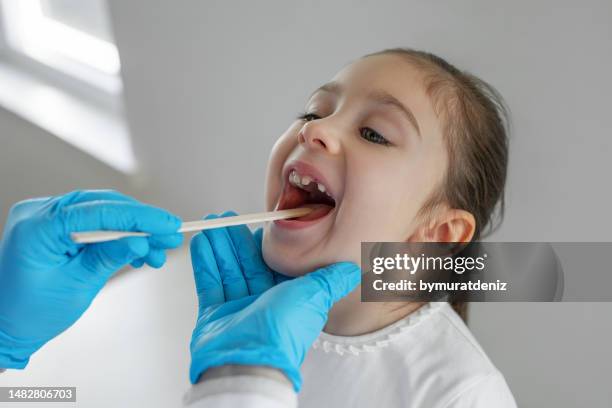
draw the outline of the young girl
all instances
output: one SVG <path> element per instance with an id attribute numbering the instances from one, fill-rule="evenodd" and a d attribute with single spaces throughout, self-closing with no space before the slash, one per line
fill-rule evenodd
<path id="1" fill-rule="evenodd" d="M 266 197 L 268 210 L 310 206 L 314 210 L 303 218 L 273 222 L 264 228 L 263 255 L 268 266 L 289 276 L 298 276 L 332 263 L 349 260 L 359 264 L 361 241 L 466 242 L 479 239 L 492 220 L 497 205 L 502 207 L 507 164 L 507 141 L 502 100 L 488 84 L 429 53 L 405 49 L 391 49 L 366 56 L 341 70 L 331 81 L 313 92 L 303 112 L 274 145 L 268 168 Z M 307 355 L 302 370 L 304 385 L 299 397 L 301 407 L 371 406 L 390 407 L 512 407 L 516 405 L 503 377 L 487 357 L 456 311 L 465 312 L 461 304 L 435 303 L 360 303 L 360 290 L 355 291 L 332 307 L 326 328 Z"/>

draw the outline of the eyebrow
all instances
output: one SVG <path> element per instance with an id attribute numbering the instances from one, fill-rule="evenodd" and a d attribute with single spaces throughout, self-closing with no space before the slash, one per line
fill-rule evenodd
<path id="1" fill-rule="evenodd" d="M 382 91 L 374 91 L 368 95 L 370 99 L 373 99 L 376 103 L 384 105 L 390 105 L 400 110 L 416 130 L 418 135 L 421 136 L 419 126 L 415 116 L 410 109 L 403 104 L 396 98 L 390 94 L 386 92 Z"/>
<path id="2" fill-rule="evenodd" d="M 392 95 L 384 91 L 377 90 L 368 94 L 368 98 L 373 100 L 378 104 L 385 105 L 389 105 L 394 107 L 404 114 L 413 127 L 416 129 L 418 135 L 421 136 L 419 125 L 412 111 Z M 342 93 L 342 86 L 337 82 L 333 81 L 323 85 L 313 92 L 311 99 L 317 92 L 322 91 L 338 94 Z"/>
<path id="3" fill-rule="evenodd" d="M 309 100 L 312 99 L 313 96 L 322 91 L 332 93 L 337 95 L 342 93 L 342 87 L 338 82 L 334 81 L 326 83 L 318 88 L 310 95 Z"/>

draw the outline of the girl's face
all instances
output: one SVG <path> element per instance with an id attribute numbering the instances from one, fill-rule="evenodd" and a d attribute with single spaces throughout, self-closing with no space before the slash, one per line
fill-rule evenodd
<path id="1" fill-rule="evenodd" d="M 341 261 L 360 263 L 360 245 L 362 241 L 408 241 L 419 226 L 418 212 L 442 181 L 448 162 L 446 146 L 442 136 L 441 124 L 425 91 L 422 73 L 401 56 L 383 55 L 364 58 L 343 69 L 331 81 L 314 92 L 306 104 L 305 114 L 291 124 L 272 149 L 267 175 L 266 204 L 268 210 L 304 207 L 314 208 L 310 214 L 298 219 L 268 223 L 264 229 L 263 248 L 264 258 L 270 267 L 286 275 L 297 276 L 314 270 L 322 266 Z"/>

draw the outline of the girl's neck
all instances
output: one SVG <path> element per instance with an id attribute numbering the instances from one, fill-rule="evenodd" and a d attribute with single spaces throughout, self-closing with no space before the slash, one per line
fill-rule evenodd
<path id="1" fill-rule="evenodd" d="M 373 302 L 361 302 L 360 286 L 347 296 L 336 303 L 332 308 L 329 313 L 328 321 L 324 329 L 325 333 L 341 336 L 355 336 L 377 331 L 405 317 L 418 309 L 424 303 L 416 302 L 393 303 Z"/>

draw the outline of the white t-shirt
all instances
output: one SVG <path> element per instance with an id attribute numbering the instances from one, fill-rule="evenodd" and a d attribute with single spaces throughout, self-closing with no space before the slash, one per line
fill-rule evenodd
<path id="1" fill-rule="evenodd" d="M 193 386 L 185 401 L 191 408 L 209 407 L 238 408 L 292 408 L 348 407 L 403 408 L 417 407 L 430 408 L 516 408 L 516 403 L 502 375 L 491 362 L 461 319 L 446 302 L 429 303 L 405 318 L 381 330 L 361 336 L 343 337 L 322 333 L 308 353 L 302 366 L 303 388 L 298 396 L 286 385 L 271 379 L 243 376 L 216 379 Z"/>
<path id="2" fill-rule="evenodd" d="M 466 407 L 517 407 L 514 399 L 502 375 L 491 362 L 462 320 L 447 302 L 437 302 L 425 305 L 403 319 L 381 330 L 361 336 L 343 337 L 322 333 L 308 353 L 302 367 L 303 387 L 298 397 L 299 408 L 338 407 L 425 407 L 429 408 Z"/>

